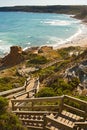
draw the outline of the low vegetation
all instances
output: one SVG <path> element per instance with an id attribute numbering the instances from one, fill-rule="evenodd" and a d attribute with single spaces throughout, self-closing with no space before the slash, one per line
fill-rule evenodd
<path id="1" fill-rule="evenodd" d="M 80 82 L 78 78 L 72 78 L 72 80 L 68 82 L 63 80 L 64 79 L 58 78 L 52 83 L 49 83 L 49 85 L 40 90 L 37 95 L 39 97 L 43 97 L 47 96 L 45 97 L 54 96 L 60 96 L 66 94 L 71 95 L 75 94 L 75 90 L 79 84 Z"/>
<path id="2" fill-rule="evenodd" d="M 38 97 L 49 97 L 56 96 L 55 92 L 54 92 L 53 88 L 45 87 L 41 89 L 36 95 Z"/>
<path id="3" fill-rule="evenodd" d="M 55 51 L 54 49 L 53 51 L 51 47 L 50 49 L 46 47 L 45 46 L 45 51 L 43 47 L 43 51 L 38 54 L 30 53 L 27 52 L 25 65 L 25 67 L 27 63 L 27 67 L 33 66 L 35 67 L 39 66 L 43 66 L 48 63 L 57 59 L 57 60 L 59 59 L 60 61 L 60 56 L 62 60 L 60 62 L 53 65 L 44 69 L 40 69 L 37 71 L 32 73 L 32 76 L 39 76 L 40 81 L 41 85 L 41 87 L 45 87 L 36 95 L 39 96 L 53 96 L 65 94 L 74 95 L 78 96 L 78 92 L 77 94 L 76 89 L 78 85 L 80 82 L 78 78 L 74 78 L 70 81 L 67 81 L 66 77 L 65 79 L 64 76 L 65 70 L 70 67 L 76 63 L 81 62 L 79 61 L 85 58 L 86 58 L 87 50 L 84 51 L 83 49 L 79 47 L 75 47 L 63 48 Z M 27 77 L 22 77 L 18 75 L 14 69 L 13 68 L 13 72 L 11 68 L 11 72 L 9 77 L 5 76 L 8 74 L 9 76 L 9 73 L 7 73 L 2 77 L 0 79 L 0 91 L 3 91 L 18 87 L 23 86 L 24 82 L 26 78 Z M 51 52 L 55 53 L 55 59 L 54 56 L 51 56 L 51 59 L 48 59 L 48 57 L 45 57 L 47 56 L 49 52 Z M 74 56 L 74 55 L 69 56 L 70 53 L 71 51 L 73 55 L 76 52 L 78 52 L 78 55 Z M 49 51 L 48 53 L 47 48 Z M 83 50 L 83 53 L 79 53 L 82 52 Z M 12 72 L 12 76 L 11 74 Z M 45 52 L 45 55 L 44 54 Z M 10 69 L 9 70 L 10 72 Z M 16 73 L 13 73 L 14 72 Z"/>
<path id="4" fill-rule="evenodd" d="M 41 64 L 45 64 L 49 61 L 46 59 L 46 57 L 38 55 L 34 55 L 34 56 L 31 60 L 30 59 L 28 63 L 36 65 Z"/>
<path id="5" fill-rule="evenodd" d="M 24 85 L 25 79 L 24 77 L 2 77 L 4 78 L 0 78 L 0 92 L 8 90 L 19 87 L 22 87 Z"/>
<path id="6" fill-rule="evenodd" d="M 8 102 L 5 98 L 1 97 L 0 98 L 0 130 L 25 130 L 27 129 L 23 127 L 21 123 L 16 116 L 17 115 L 12 114 L 10 111 L 9 113 L 7 109 L 8 105 Z"/>

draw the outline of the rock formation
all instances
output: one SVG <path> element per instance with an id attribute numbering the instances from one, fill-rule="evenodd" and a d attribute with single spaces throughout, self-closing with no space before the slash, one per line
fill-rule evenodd
<path id="1" fill-rule="evenodd" d="M 51 46 L 43 46 L 39 49 L 38 53 L 41 53 L 53 51 L 53 47 Z"/>
<path id="2" fill-rule="evenodd" d="M 12 46 L 10 49 L 10 53 L 2 59 L 2 66 L 6 67 L 15 65 L 23 61 L 24 59 L 23 54 L 22 56 L 23 51 L 21 47 L 17 46 Z"/>

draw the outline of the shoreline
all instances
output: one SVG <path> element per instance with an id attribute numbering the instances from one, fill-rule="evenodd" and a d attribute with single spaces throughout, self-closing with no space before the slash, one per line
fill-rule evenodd
<path id="1" fill-rule="evenodd" d="M 76 19 L 78 18 L 72 17 L 75 19 L 80 20 L 81 23 L 84 29 L 79 28 L 78 32 L 73 35 L 67 39 L 55 45 L 56 44 L 53 45 L 49 44 L 51 45 L 47 44 L 43 45 L 37 47 L 40 48 L 46 46 L 50 47 L 48 46 L 53 47 L 54 50 L 65 48 L 67 48 L 71 46 L 76 47 L 78 46 L 83 48 L 87 48 L 87 23 L 82 21 L 81 19 Z M 67 15 L 71 17 L 73 16 L 69 15 Z M 33 47 L 29 47 L 27 49 L 31 48 Z"/>
<path id="2" fill-rule="evenodd" d="M 36 47 L 40 48 L 45 46 L 49 47 L 53 47 L 54 50 L 65 48 L 67 48 L 71 46 L 75 47 L 80 46 L 78 47 L 86 48 L 87 47 L 87 24 L 85 23 L 81 23 L 85 25 L 83 26 L 86 26 L 86 27 L 85 31 L 80 29 L 79 30 L 79 31 L 72 36 L 67 39 L 66 40 L 61 42 L 61 43 L 58 44 L 60 45 L 56 44 L 58 45 L 53 44 L 55 45 L 50 45 L 44 44 L 46 45 L 37 46 L 27 47 L 22 50 L 25 51 L 34 47 Z"/>
<path id="3" fill-rule="evenodd" d="M 86 23 L 81 20 L 80 21 L 82 25 L 82 28 L 78 28 L 80 29 L 73 35 L 67 39 L 58 43 L 58 44 L 53 43 L 52 45 L 50 44 L 51 45 L 47 44 L 45 44 L 37 47 L 40 48 L 44 46 L 48 46 L 49 48 L 49 46 L 53 47 L 54 51 L 55 50 L 63 48 L 66 48 L 72 46 L 76 47 L 77 46 L 84 47 L 82 48 L 87 47 L 87 23 Z M 23 51 L 25 51 L 31 48 L 36 47 L 38 46 L 30 46 L 32 47 L 27 47 L 23 48 Z M 7 56 L 5 55 L 9 53 L 7 53 L 2 56 L 0 56 L 1 58 L 5 56 Z M 69 15 L 67 16 L 71 17 L 73 16 Z M 76 19 L 78 18 L 73 18 Z"/>
<path id="4" fill-rule="evenodd" d="M 58 46 L 52 47 L 56 50 L 57 49 L 66 48 L 71 46 L 75 47 L 79 46 L 84 48 L 87 47 L 87 24 L 82 22 L 82 23 L 85 28 L 86 29 L 80 30 L 81 31 L 77 33 L 70 37 L 71 38 L 66 39 L 66 42 L 65 40 L 62 44 L 56 45 Z"/>

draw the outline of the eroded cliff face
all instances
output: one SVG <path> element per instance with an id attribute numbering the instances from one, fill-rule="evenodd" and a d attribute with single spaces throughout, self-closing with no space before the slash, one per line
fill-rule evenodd
<path id="1" fill-rule="evenodd" d="M 10 53 L 2 59 L 2 66 L 5 67 L 12 66 L 18 64 L 24 60 L 23 53 L 23 51 L 21 47 L 17 46 L 12 46 L 10 49 Z"/>

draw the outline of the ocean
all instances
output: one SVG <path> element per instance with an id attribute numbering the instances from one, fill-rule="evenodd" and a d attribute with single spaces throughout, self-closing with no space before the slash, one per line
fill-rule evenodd
<path id="1" fill-rule="evenodd" d="M 65 41 L 67 41 L 76 36 L 82 31 L 83 27 L 80 20 L 77 20 L 73 18 L 68 15 L 62 14 L 41 13 L 35 13 L 17 12 L 0 12 L 0 55 L 4 55 L 4 54 L 9 52 L 10 48 L 10 46 L 16 45 L 20 46 L 24 49 L 29 48 L 27 47 L 37 46 L 50 45 L 55 47 L 61 45 L 59 44 L 64 44 Z"/>

